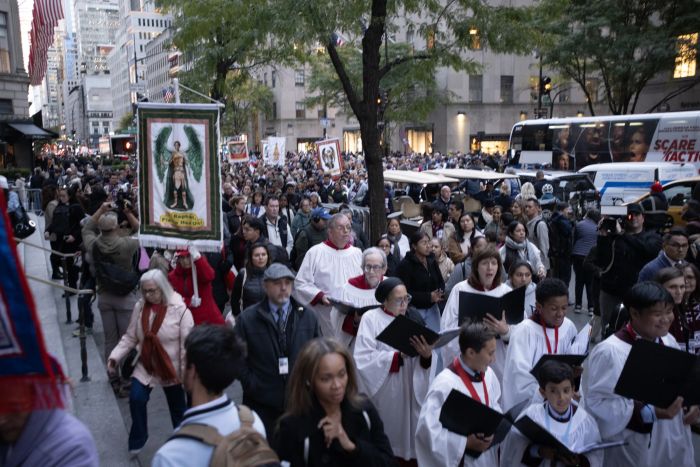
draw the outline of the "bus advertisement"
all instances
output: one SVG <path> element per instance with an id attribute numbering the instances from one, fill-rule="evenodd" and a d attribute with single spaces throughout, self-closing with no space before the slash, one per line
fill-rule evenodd
<path id="1" fill-rule="evenodd" d="M 691 164 L 700 170 L 700 111 L 688 112 L 589 117 L 528 120 L 516 123 L 511 131 L 509 155 L 513 164 L 538 165 L 554 170 L 579 170 L 587 165 L 610 162 L 669 162 L 679 164 Z"/>

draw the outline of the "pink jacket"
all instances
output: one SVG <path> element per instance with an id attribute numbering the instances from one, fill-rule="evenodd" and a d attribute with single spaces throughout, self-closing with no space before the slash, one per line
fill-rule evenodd
<path id="1" fill-rule="evenodd" d="M 185 339 L 194 326 L 192 315 L 179 294 L 174 292 L 169 302 L 164 320 L 157 335 L 178 374 L 178 382 L 164 382 L 155 376 L 148 374 L 139 361 L 134 370 L 133 377 L 143 384 L 151 387 L 157 384 L 166 386 L 182 382 L 185 366 Z M 125 358 L 131 349 L 136 348 L 138 353 L 140 354 L 144 333 L 141 323 L 141 315 L 144 305 L 144 300 L 142 297 L 136 304 L 132 313 L 127 331 L 122 337 L 118 345 L 114 348 L 109 357 L 119 363 Z M 149 321 L 151 324 L 155 315 L 151 314 Z"/>

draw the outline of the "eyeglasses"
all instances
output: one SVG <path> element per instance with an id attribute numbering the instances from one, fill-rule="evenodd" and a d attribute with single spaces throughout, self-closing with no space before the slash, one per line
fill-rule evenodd
<path id="1" fill-rule="evenodd" d="M 391 300 L 390 303 L 395 306 L 401 306 L 405 304 L 409 304 L 412 300 L 412 296 L 408 293 L 405 297 L 397 299 Z"/>
<path id="2" fill-rule="evenodd" d="M 385 267 L 382 265 L 365 265 L 363 268 L 364 271 L 369 273 L 370 272 L 376 272 L 380 271 Z"/>

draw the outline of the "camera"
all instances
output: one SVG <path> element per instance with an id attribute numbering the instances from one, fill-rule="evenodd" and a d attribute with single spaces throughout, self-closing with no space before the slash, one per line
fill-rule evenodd
<path id="1" fill-rule="evenodd" d="M 629 224 L 631 217 L 627 212 L 627 206 L 601 206 L 601 215 L 606 216 L 601 220 L 600 229 L 610 233 L 617 232 L 616 224 L 619 223 L 623 232 Z"/>

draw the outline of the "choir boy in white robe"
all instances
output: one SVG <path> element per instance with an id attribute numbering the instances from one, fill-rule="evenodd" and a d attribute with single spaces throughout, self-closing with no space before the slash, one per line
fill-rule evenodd
<path id="1" fill-rule="evenodd" d="M 573 400 L 574 392 L 574 371 L 569 365 L 560 362 L 548 361 L 541 366 L 538 374 L 539 390 L 545 402 L 532 404 L 519 417 L 527 416 L 556 437 L 564 445 L 570 450 L 575 451 L 600 442 L 601 438 L 595 419 Z M 567 465 L 603 467 L 603 451 L 599 450 L 579 455 L 574 458 L 564 458 L 549 447 L 534 444 L 520 433 L 517 428 L 513 428 L 504 443 L 501 452 L 501 464 L 509 466 L 536 466 L 547 460 Z"/>
<path id="2" fill-rule="evenodd" d="M 500 297 L 511 291 L 511 287 L 501 282 L 504 275 L 500 253 L 493 248 L 488 247 L 475 254 L 472 260 L 472 269 L 468 279 L 455 285 L 450 294 L 441 318 L 441 329 L 446 330 L 458 327 L 460 292 L 466 292 L 496 297 Z M 497 340 L 496 355 L 494 360 L 490 366 L 495 373 L 498 380 L 502 381 L 503 371 L 508 343 L 511 330 L 505 319 L 504 311 L 500 321 L 487 314 L 483 322 L 488 327 L 499 334 L 500 338 Z M 442 348 L 442 360 L 447 364 L 461 353 L 456 338 Z"/>
<path id="3" fill-rule="evenodd" d="M 618 467 L 691 467 L 695 465 L 694 452 L 689 425 L 697 421 L 700 412 L 696 405 L 682 410 L 682 397 L 666 408 L 656 407 L 616 395 L 614 390 L 635 339 L 645 339 L 663 345 L 678 348 L 677 341 L 667 332 L 674 318 L 672 297 L 661 285 L 651 282 L 641 282 L 633 286 L 626 294 L 623 300 L 631 318 L 628 324 L 596 346 L 584 364 L 582 387 L 585 408 L 597 421 L 602 437 L 607 440 L 623 440 L 627 442 L 627 446 L 611 449 L 606 452 L 606 465 Z"/>
<path id="4" fill-rule="evenodd" d="M 387 270 L 387 261 L 385 253 L 377 247 L 371 247 L 362 252 L 362 275 L 350 278 L 340 291 L 332 293 L 332 298 L 340 302 L 351 304 L 356 308 L 371 306 L 380 306 L 375 297 L 375 291 Z M 340 311 L 338 307 L 334 306 L 331 311 L 331 321 L 337 339 L 348 347 L 352 354 L 361 316 L 354 313 L 346 314 Z"/>
<path id="5" fill-rule="evenodd" d="M 384 280 L 376 289 L 375 297 L 383 306 L 367 311 L 361 320 L 355 344 L 354 355 L 363 392 L 372 400 L 384 422 L 384 429 L 391 443 L 394 455 L 403 463 L 415 459 L 415 433 L 419 412 L 430 383 L 432 362 L 432 348 L 427 344 L 422 336 L 414 336 L 410 341 L 420 356 L 412 358 L 404 355 L 376 339 L 398 314 L 405 314 L 411 298 L 402 282 L 399 278 L 390 277 Z M 419 316 L 412 319 L 420 320 Z"/>
<path id="6" fill-rule="evenodd" d="M 421 409 L 416 434 L 416 448 L 418 464 L 422 466 L 447 466 L 490 467 L 499 465 L 498 446 L 491 446 L 493 435 L 486 437 L 482 434 L 473 434 L 466 437 L 447 430 L 439 421 L 442 407 L 450 393 L 454 389 L 500 412 L 500 385 L 494 372 L 489 366 L 495 357 L 497 344 L 496 333 L 480 323 L 467 323 L 462 326 L 458 340 L 461 354 L 451 360 L 449 365 L 432 382 L 425 401 Z M 479 457 L 470 456 L 469 452 L 480 453 Z"/>
<path id="7" fill-rule="evenodd" d="M 511 334 L 506 356 L 506 360 L 503 378 L 503 396 L 502 405 L 505 412 L 524 401 L 529 400 L 536 402 L 543 401 L 538 391 L 539 385 L 530 371 L 544 354 L 571 354 L 571 345 L 577 335 L 577 329 L 573 322 L 566 318 L 566 312 L 568 308 L 568 287 L 559 279 L 545 278 L 536 287 L 536 309 L 532 316 L 515 327 Z"/>
<path id="8" fill-rule="evenodd" d="M 328 296 L 343 287 L 349 279 L 361 273 L 362 251 L 351 244 L 352 227 L 348 217 L 340 213 L 331 217 L 328 223 L 328 239 L 321 243 L 310 248 L 306 254 L 297 274 L 294 287 L 294 298 L 301 303 L 314 311 L 317 317 L 322 335 L 329 337 L 335 336 L 330 317 L 331 305 Z"/>

